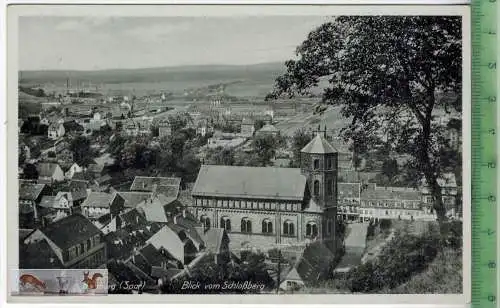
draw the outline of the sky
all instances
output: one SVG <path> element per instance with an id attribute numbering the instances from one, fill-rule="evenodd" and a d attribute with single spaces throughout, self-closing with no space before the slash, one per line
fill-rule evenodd
<path id="1" fill-rule="evenodd" d="M 20 17 L 19 22 L 19 69 L 24 70 L 89 70 L 137 68 L 191 65 L 209 65 L 213 64 L 242 65 L 272 62 L 282 62 L 294 57 L 295 48 L 304 40 L 309 32 L 332 17 L 322 16 L 267 16 L 211 17 L 77 17 L 46 17 Z"/>

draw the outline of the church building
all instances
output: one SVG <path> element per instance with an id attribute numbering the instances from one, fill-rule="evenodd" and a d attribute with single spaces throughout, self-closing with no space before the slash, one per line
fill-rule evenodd
<path id="1" fill-rule="evenodd" d="M 318 133 L 314 139 L 301 150 L 301 168 L 251 167 L 211 165 L 202 165 L 192 191 L 193 203 L 190 209 L 204 225 L 205 229 L 216 228 L 225 228 L 230 238 L 230 249 L 254 248 L 266 250 L 276 247 L 292 246 L 299 247 L 314 241 L 321 241 L 333 251 L 336 246 L 337 185 L 338 153 L 322 134 Z"/>

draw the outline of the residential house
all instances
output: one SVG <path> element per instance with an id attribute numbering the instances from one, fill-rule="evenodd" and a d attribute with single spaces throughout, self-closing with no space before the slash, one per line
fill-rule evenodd
<path id="1" fill-rule="evenodd" d="M 206 229 L 203 227 L 197 227 L 196 229 L 198 233 L 203 241 L 206 250 L 214 254 L 215 258 L 215 263 L 220 265 L 225 264 L 230 261 L 229 237 L 227 234 L 226 229 L 222 228 L 216 228 Z"/>
<path id="2" fill-rule="evenodd" d="M 274 125 L 270 124 L 266 124 L 260 129 L 255 133 L 259 136 L 275 136 L 279 135 L 280 131 Z"/>
<path id="3" fill-rule="evenodd" d="M 32 228 L 36 225 L 40 218 L 38 206 L 40 203 L 43 195 L 48 192 L 48 187 L 44 184 L 38 184 L 28 181 L 23 180 L 19 180 L 19 228 Z"/>
<path id="4" fill-rule="evenodd" d="M 170 136 L 172 133 L 172 128 L 170 124 L 171 123 L 165 122 L 161 122 L 163 123 L 159 123 L 159 128 L 158 126 L 159 133 L 159 137 L 162 138 L 168 136 Z"/>
<path id="5" fill-rule="evenodd" d="M 349 221 L 353 221 L 358 220 L 359 216 L 358 210 L 361 203 L 361 183 L 338 183 L 338 202 L 339 206 L 337 215 L 340 220 Z"/>
<path id="6" fill-rule="evenodd" d="M 451 173 L 444 173 L 436 180 L 441 190 L 442 201 L 445 207 L 446 211 L 446 215 L 451 218 L 458 218 L 462 215 L 458 212 L 457 204 L 458 187 L 456 179 L 455 174 Z M 435 215 L 433 207 L 433 199 L 431 189 L 427 183 L 426 179 L 424 177 L 421 182 L 422 199 L 425 205 L 426 213 Z"/>
<path id="7" fill-rule="evenodd" d="M 37 167 L 38 175 L 38 179 L 39 183 L 51 184 L 55 182 L 61 182 L 65 180 L 64 172 L 63 171 L 60 166 L 56 163 L 40 163 Z"/>
<path id="8" fill-rule="evenodd" d="M 57 123 L 51 123 L 48 128 L 48 138 L 54 140 L 56 140 L 64 136 L 65 134 L 65 129 L 63 123 L 55 122 Z"/>
<path id="9" fill-rule="evenodd" d="M 43 260 L 45 264 L 54 264 L 50 268 L 78 268 L 83 269 L 96 268 L 106 263 L 107 259 L 106 245 L 102 238 L 102 233 L 86 218 L 80 214 L 74 214 L 59 220 L 40 229 L 37 229 L 24 239 L 23 244 L 28 247 L 32 245 L 39 246 L 41 243 L 45 248 L 49 247 L 51 252 L 51 256 L 47 256 L 45 251 L 40 251 L 41 255 L 36 258 L 46 257 L 54 258 L 48 260 Z M 21 248 L 22 251 L 26 248 Z M 21 265 L 26 268 L 26 265 Z"/>
<path id="10" fill-rule="evenodd" d="M 165 225 L 155 234 L 151 238 L 147 240 L 147 243 L 152 245 L 158 250 L 163 251 L 167 251 L 171 255 L 177 260 L 183 264 L 189 264 L 196 256 L 198 252 L 192 240 L 186 237 L 183 241 L 177 233 L 173 231 L 170 227 Z"/>
<path id="11" fill-rule="evenodd" d="M 334 255 L 322 242 L 315 242 L 310 244 L 305 248 L 295 264 L 290 270 L 283 281 L 280 284 L 279 289 L 286 291 L 294 291 L 299 290 L 304 287 L 308 287 L 312 286 L 320 280 L 328 277 L 330 268 L 334 259 Z"/>
<path id="12" fill-rule="evenodd" d="M 65 173 L 65 177 L 68 179 L 72 179 L 75 174 L 83 171 L 83 168 L 78 165 L 77 163 L 73 163 Z"/>
<path id="13" fill-rule="evenodd" d="M 124 200 L 121 196 L 116 193 L 112 193 L 98 192 L 92 191 L 81 205 L 82 214 L 86 217 L 92 220 L 98 219 L 100 217 L 106 215 L 110 215 L 111 219 L 115 217 L 124 210 Z"/>
<path id="14" fill-rule="evenodd" d="M 177 198 L 180 190 L 181 178 L 175 177 L 152 177 L 136 176 L 130 188 L 130 191 L 155 192 L 160 193 L 167 197 Z"/>
<path id="15" fill-rule="evenodd" d="M 247 137 L 252 137 L 255 131 L 255 121 L 250 118 L 244 118 L 241 123 L 241 129 L 240 131 L 242 136 Z"/>

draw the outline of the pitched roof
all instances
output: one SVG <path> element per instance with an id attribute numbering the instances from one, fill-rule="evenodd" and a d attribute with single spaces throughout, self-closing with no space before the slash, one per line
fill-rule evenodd
<path id="1" fill-rule="evenodd" d="M 121 196 L 125 201 L 124 207 L 134 208 L 146 199 L 149 199 L 151 196 L 151 192 L 138 192 L 132 191 L 134 192 L 130 192 L 126 191 L 128 192 L 117 192 L 117 194 Z"/>
<path id="2" fill-rule="evenodd" d="M 304 148 L 302 148 L 301 152 L 304 153 L 324 154 L 333 153 L 338 153 L 338 152 L 321 134 L 317 134 Z"/>
<path id="3" fill-rule="evenodd" d="M 56 197 L 54 196 L 42 196 L 42 198 L 40 202 L 40 207 L 47 208 L 53 208 L 55 204 L 55 201 Z"/>
<path id="4" fill-rule="evenodd" d="M 62 264 L 58 257 L 48 243 L 44 238 L 43 240 L 36 242 L 28 244 L 21 244 L 19 248 L 19 268 L 23 269 L 55 269 L 62 268 Z"/>
<path id="5" fill-rule="evenodd" d="M 88 196 L 82 204 L 81 206 L 84 207 L 109 207 L 116 196 L 116 194 L 112 194 L 103 192 L 98 192 L 92 191 Z"/>
<path id="6" fill-rule="evenodd" d="M 86 199 L 88 194 L 86 189 L 78 189 L 74 188 L 70 193 L 72 197 L 73 201 L 77 201 L 79 200 Z"/>
<path id="7" fill-rule="evenodd" d="M 177 196 L 180 186 L 181 178 L 175 177 L 150 177 L 136 176 L 130 188 L 131 191 L 151 191 L 160 189 L 165 190 L 164 193 L 168 196 Z M 171 192 L 167 192 L 170 190 L 167 188 L 161 188 L 161 186 L 170 186 Z"/>
<path id="8" fill-rule="evenodd" d="M 296 264 L 295 268 L 298 274 L 304 283 L 309 284 L 317 282 L 319 278 L 325 276 L 334 257 L 333 253 L 321 242 L 314 242 L 306 247 L 303 252 L 301 257 Z"/>
<path id="9" fill-rule="evenodd" d="M 84 241 L 93 236 L 100 234 L 100 230 L 86 218 L 80 214 L 73 214 L 50 224 L 41 230 L 45 235 L 61 249 L 65 249 Z"/>
<path id="10" fill-rule="evenodd" d="M 146 200 L 143 201 L 137 205 L 137 208 L 141 210 L 144 214 L 148 222 L 162 222 L 164 223 L 168 221 L 167 212 L 166 207 L 176 199 L 167 197 L 161 195 L 152 196 Z"/>
<path id="11" fill-rule="evenodd" d="M 89 172 L 98 173 L 102 172 L 104 168 L 104 165 L 98 164 L 89 164 L 88 167 L 87 171 Z"/>
<path id="12" fill-rule="evenodd" d="M 360 198 L 361 187 L 361 183 L 338 183 L 338 186 L 339 198 Z"/>
<path id="13" fill-rule="evenodd" d="M 165 226 L 156 233 L 149 239 L 146 242 L 151 244 L 157 249 L 163 248 L 169 252 L 173 257 L 182 262 L 184 262 L 184 245 L 176 233 L 167 226 Z"/>
<path id="14" fill-rule="evenodd" d="M 361 198 L 365 199 L 376 200 L 396 200 L 400 201 L 405 200 L 410 200 L 417 201 L 421 200 L 421 192 L 414 189 L 409 188 L 395 187 L 379 187 L 375 186 L 373 190 L 372 188 L 373 186 L 362 190 L 361 194 Z"/>
<path id="15" fill-rule="evenodd" d="M 200 170 L 192 191 L 192 196 L 225 196 L 247 198 L 267 198 L 289 200 L 303 200 L 306 183 L 306 178 L 301 174 L 300 169 L 294 168 L 251 167 L 233 166 L 203 165 Z"/>
<path id="16" fill-rule="evenodd" d="M 19 199 L 24 200 L 30 200 L 35 201 L 33 200 L 39 199 L 38 198 L 45 187 L 45 184 L 37 184 L 21 180 L 19 182 Z"/>
<path id="17" fill-rule="evenodd" d="M 210 229 L 204 232 L 202 231 L 199 233 L 204 243 L 206 248 L 210 251 L 214 253 L 220 253 L 221 251 L 221 246 L 223 242 L 224 237 L 227 237 L 227 234 L 224 228 L 211 228 Z"/>
<path id="18" fill-rule="evenodd" d="M 148 244 L 140 250 L 139 253 L 144 256 L 144 257 L 150 265 L 155 266 L 161 266 L 163 262 L 167 262 L 167 258 L 163 255 L 151 244 Z"/>
<path id="19" fill-rule="evenodd" d="M 59 167 L 60 168 L 58 164 L 56 163 L 41 163 L 37 166 L 37 170 L 38 172 L 40 177 L 51 177 L 54 173 L 57 167 Z"/>

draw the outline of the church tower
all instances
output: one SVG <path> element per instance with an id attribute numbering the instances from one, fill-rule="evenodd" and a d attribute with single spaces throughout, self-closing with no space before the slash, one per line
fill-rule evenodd
<path id="1" fill-rule="evenodd" d="M 316 238 L 329 243 L 331 248 L 335 249 L 335 231 L 337 211 L 337 190 L 338 168 L 338 152 L 326 139 L 326 130 L 322 132 L 316 132 L 316 136 L 301 151 L 301 172 L 307 179 L 307 184 L 310 195 L 310 199 L 309 204 L 304 211 L 310 218 L 305 218 L 304 233 L 306 238 L 313 234 L 318 233 Z M 314 221 L 312 212 L 316 212 L 319 216 L 316 218 L 317 228 L 307 221 Z"/>

